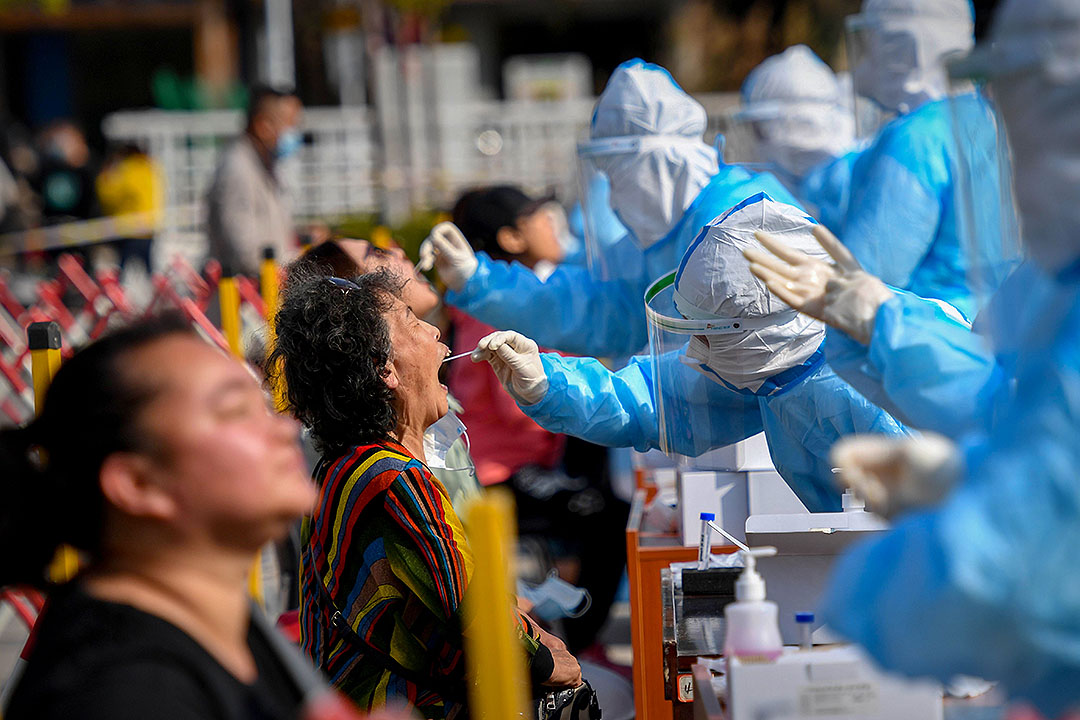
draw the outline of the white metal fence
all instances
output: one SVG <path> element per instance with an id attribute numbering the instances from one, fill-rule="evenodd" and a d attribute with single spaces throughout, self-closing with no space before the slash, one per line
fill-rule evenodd
<path id="1" fill-rule="evenodd" d="M 308 108 L 304 114 L 305 143 L 297 156 L 283 163 L 279 172 L 294 198 L 294 212 L 298 218 L 333 218 L 375 212 L 392 222 L 410 208 L 447 207 L 467 187 L 509 181 L 534 192 L 551 192 L 566 202 L 577 196 L 575 144 L 586 135 L 594 99 L 581 99 L 550 102 L 477 100 L 406 113 L 407 118 L 398 124 L 391 114 L 381 129 L 371 108 Z M 118 112 L 107 117 L 102 128 L 108 140 L 139 142 L 161 166 L 167 182 L 167 211 L 162 236 L 197 242 L 203 229 L 203 200 L 219 155 L 227 143 L 241 131 L 243 119 L 239 111 L 179 112 L 151 110 Z M 729 126 L 731 113 L 738 101 L 735 93 L 698 96 L 710 115 L 708 140 Z"/>

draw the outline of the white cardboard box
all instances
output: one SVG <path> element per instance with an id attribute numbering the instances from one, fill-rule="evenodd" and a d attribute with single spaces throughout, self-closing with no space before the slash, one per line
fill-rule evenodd
<path id="1" fill-rule="evenodd" d="M 679 464 L 695 470 L 710 470 L 730 472 L 739 471 L 774 470 L 765 434 L 759 433 L 749 438 L 731 445 L 716 448 L 693 458 L 686 458 Z"/>
<path id="2" fill-rule="evenodd" d="M 942 687 L 931 681 L 916 681 L 882 673 L 856 646 L 842 645 L 803 651 L 788 647 L 775 663 L 742 663 L 736 658 L 731 659 L 727 679 L 728 707 L 731 720 L 876 720 L 943 720 Z"/>
<path id="3" fill-rule="evenodd" d="M 885 530 L 889 525 L 880 517 L 864 511 L 851 512 L 751 515 L 745 523 L 747 544 L 751 546 L 775 546 L 778 555 L 758 559 L 757 567 L 765 581 L 767 597 L 779 605 L 779 624 L 784 643 L 797 644 L 800 631 L 793 617 L 797 612 L 816 612 L 836 558 L 850 544 L 873 533 Z M 814 639 L 819 642 L 834 642 L 836 638 L 830 635 L 819 615 L 814 624 Z"/>

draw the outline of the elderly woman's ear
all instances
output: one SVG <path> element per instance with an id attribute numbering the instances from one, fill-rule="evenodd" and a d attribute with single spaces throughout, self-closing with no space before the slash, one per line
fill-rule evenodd
<path id="1" fill-rule="evenodd" d="M 383 379 L 389 389 L 396 390 L 400 385 L 400 379 L 392 360 L 387 362 Z"/>

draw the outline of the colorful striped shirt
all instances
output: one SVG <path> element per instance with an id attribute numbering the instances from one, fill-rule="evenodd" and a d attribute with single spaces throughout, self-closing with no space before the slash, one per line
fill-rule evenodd
<path id="1" fill-rule="evenodd" d="M 304 521 L 302 530 L 300 626 L 302 647 L 333 683 L 363 709 L 379 708 L 389 700 L 408 703 L 429 719 L 466 717 L 461 601 L 473 569 L 472 555 L 459 520 L 442 485 L 401 445 L 388 441 L 380 445 L 357 446 L 338 458 L 324 458 L 314 473 L 321 490 L 312 516 Z M 521 632 L 528 653 L 534 654 L 538 645 L 537 632 L 523 617 Z"/>

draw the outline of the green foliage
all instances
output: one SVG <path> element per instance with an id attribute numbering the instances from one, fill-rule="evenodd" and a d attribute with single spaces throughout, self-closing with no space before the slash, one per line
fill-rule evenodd
<path id="1" fill-rule="evenodd" d="M 337 236 L 377 241 L 379 234 L 389 230 L 390 238 L 399 245 L 414 262 L 418 259 L 419 246 L 428 235 L 432 227 L 445 218 L 440 212 L 432 210 L 420 210 L 413 213 L 406 221 L 395 227 L 387 228 L 381 225 L 376 215 L 358 215 L 339 218 L 332 226 Z"/>

